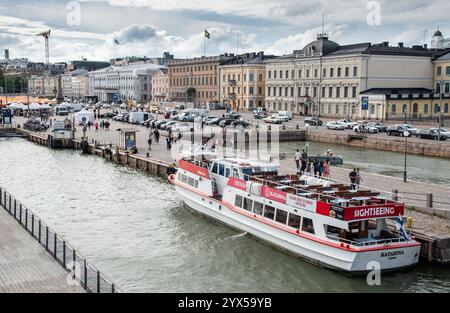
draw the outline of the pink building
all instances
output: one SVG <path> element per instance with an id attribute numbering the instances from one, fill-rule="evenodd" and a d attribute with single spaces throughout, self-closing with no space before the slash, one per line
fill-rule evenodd
<path id="1" fill-rule="evenodd" d="M 169 91 L 169 78 L 168 69 L 162 68 L 161 68 L 153 75 L 152 80 L 152 101 L 155 102 L 163 102 L 168 101 Z"/>

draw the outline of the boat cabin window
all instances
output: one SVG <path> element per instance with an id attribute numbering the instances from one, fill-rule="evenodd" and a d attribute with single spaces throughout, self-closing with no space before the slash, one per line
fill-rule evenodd
<path id="1" fill-rule="evenodd" d="M 239 173 L 238 169 L 234 168 L 233 171 L 233 177 L 238 178 L 239 178 Z"/>
<path id="2" fill-rule="evenodd" d="M 212 166 L 211 172 L 215 174 L 219 173 L 218 172 L 218 166 L 216 162 L 214 162 Z"/>
<path id="3" fill-rule="evenodd" d="M 275 208 L 267 205 L 265 205 L 264 210 L 264 217 L 268 218 L 269 219 L 273 220 L 275 215 Z"/>
<path id="4" fill-rule="evenodd" d="M 313 221 L 311 219 L 303 217 L 302 227 L 302 231 L 307 232 L 313 234 L 315 233 L 314 228 Z"/>
<path id="5" fill-rule="evenodd" d="M 242 206 L 243 201 L 243 197 L 238 195 L 236 195 L 235 202 L 235 206 L 241 208 Z"/>
<path id="6" fill-rule="evenodd" d="M 298 215 L 291 213 L 289 213 L 288 226 L 289 226 L 296 229 L 300 229 L 301 219 L 302 218 Z"/>
<path id="7" fill-rule="evenodd" d="M 231 169 L 230 168 L 226 168 L 225 175 L 225 177 L 229 178 L 231 175 Z"/>
<path id="8" fill-rule="evenodd" d="M 181 174 L 180 180 L 184 183 L 187 183 L 188 177 L 185 175 Z"/>
<path id="9" fill-rule="evenodd" d="M 251 212 L 252 210 L 253 201 L 247 198 L 244 198 L 243 200 L 243 204 L 242 208 L 246 210 Z"/>
<path id="10" fill-rule="evenodd" d="M 280 223 L 286 225 L 287 219 L 287 215 L 289 214 L 285 211 L 279 209 L 278 208 L 276 212 L 276 216 L 275 220 Z"/>
<path id="11" fill-rule="evenodd" d="M 262 215 L 263 213 L 263 204 L 259 202 L 255 201 L 254 202 L 253 213 L 257 214 L 258 215 Z"/>
<path id="12" fill-rule="evenodd" d="M 243 175 L 243 179 L 248 181 L 252 175 L 253 173 L 251 168 L 243 168 L 242 171 Z"/>
<path id="13" fill-rule="evenodd" d="M 223 164 L 219 164 L 219 175 L 224 176 L 225 176 L 225 166 Z"/>
<path id="14" fill-rule="evenodd" d="M 324 225 L 325 229 L 325 233 L 329 236 L 329 235 L 334 236 L 330 239 L 337 239 L 334 237 L 337 237 L 343 239 L 350 240 L 351 238 L 351 236 L 349 232 L 341 228 L 329 225 Z"/>

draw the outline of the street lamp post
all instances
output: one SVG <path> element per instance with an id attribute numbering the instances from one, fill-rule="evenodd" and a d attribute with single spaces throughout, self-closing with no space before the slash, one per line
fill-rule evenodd
<path id="1" fill-rule="evenodd" d="M 408 138 L 410 134 L 408 131 L 405 131 L 403 134 L 403 135 L 405 138 L 405 142 L 404 159 L 404 164 L 403 181 L 406 182 L 407 182 L 407 152 Z"/>
<path id="2" fill-rule="evenodd" d="M 309 145 L 308 138 L 309 140 L 308 135 L 308 130 L 310 125 L 309 124 L 305 124 L 306 133 L 305 136 L 306 134 L 305 140 L 306 138 L 305 143 L 305 150 L 307 156 L 308 154 L 308 149 Z"/>

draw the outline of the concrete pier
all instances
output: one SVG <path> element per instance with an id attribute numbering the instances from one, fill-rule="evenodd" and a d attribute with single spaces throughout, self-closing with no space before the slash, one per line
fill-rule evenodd
<path id="1" fill-rule="evenodd" d="M 0 293 L 83 293 L 86 291 L 80 286 L 70 286 L 66 281 L 68 274 L 43 247 L 26 232 L 24 228 L 17 223 L 1 206 L 0 209 Z"/>

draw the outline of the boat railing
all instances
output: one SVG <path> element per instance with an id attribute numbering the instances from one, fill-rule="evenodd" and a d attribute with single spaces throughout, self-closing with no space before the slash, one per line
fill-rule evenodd
<path id="1" fill-rule="evenodd" d="M 344 244 L 360 247 L 372 246 L 384 244 L 382 245 L 389 245 L 395 243 L 407 242 L 408 240 L 404 238 L 400 237 L 383 239 L 378 239 L 370 238 L 366 240 L 360 241 L 356 241 L 338 237 L 338 236 L 333 235 L 329 234 L 326 234 L 327 238 L 338 242 Z"/>

